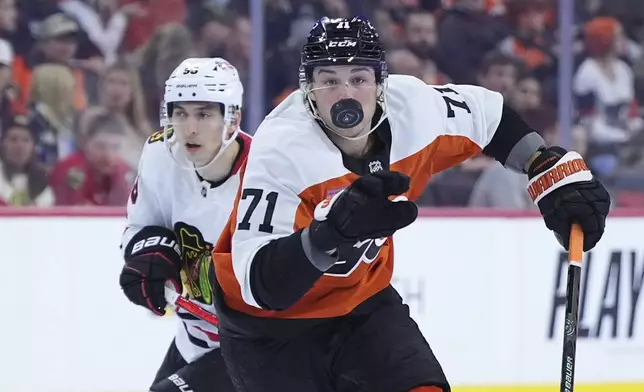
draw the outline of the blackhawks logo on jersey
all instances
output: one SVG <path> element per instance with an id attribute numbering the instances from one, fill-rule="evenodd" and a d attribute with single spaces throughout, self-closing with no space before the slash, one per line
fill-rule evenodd
<path id="1" fill-rule="evenodd" d="M 156 132 L 155 132 L 149 137 L 147 142 L 150 144 L 164 140 L 164 135 L 165 131 L 164 130 L 160 130 Z M 172 127 L 167 130 L 167 138 L 170 139 L 173 135 L 174 131 Z"/>
<path id="2" fill-rule="evenodd" d="M 183 285 L 189 296 L 205 304 L 209 305 L 213 303 L 213 292 L 210 279 L 213 272 L 213 265 L 211 253 L 213 248 L 212 244 L 205 241 L 200 231 L 195 227 L 178 221 L 174 226 L 174 230 L 177 236 L 182 257 L 183 263 L 181 274 Z"/>

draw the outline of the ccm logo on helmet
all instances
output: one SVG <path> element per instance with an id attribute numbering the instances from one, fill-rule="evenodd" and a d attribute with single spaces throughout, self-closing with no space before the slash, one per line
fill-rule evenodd
<path id="1" fill-rule="evenodd" d="M 353 47 L 357 46 L 357 41 L 353 40 L 345 40 L 343 41 L 333 41 L 329 42 L 328 46 L 331 47 Z"/>

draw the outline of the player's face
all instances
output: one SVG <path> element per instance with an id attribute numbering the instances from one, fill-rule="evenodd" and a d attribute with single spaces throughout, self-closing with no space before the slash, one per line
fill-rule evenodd
<path id="1" fill-rule="evenodd" d="M 222 141 L 222 134 L 224 126 L 224 118 L 219 104 L 207 102 L 183 102 L 174 104 L 170 119 L 170 122 L 180 142 L 185 149 L 189 158 L 195 165 L 200 166 L 209 163 L 215 156 L 221 147 Z"/>
<path id="2" fill-rule="evenodd" d="M 377 88 L 375 72 L 371 67 L 352 65 L 337 65 L 339 66 L 318 67 L 313 70 L 313 82 L 311 88 L 311 98 L 316 103 L 320 116 L 326 125 L 338 134 L 348 137 L 354 137 L 369 132 L 372 118 L 376 110 L 377 98 Z M 364 118 L 359 124 L 351 128 L 341 128 L 334 125 L 332 120 L 331 109 L 337 102 L 347 99 L 353 99 L 359 102 L 362 107 Z"/>

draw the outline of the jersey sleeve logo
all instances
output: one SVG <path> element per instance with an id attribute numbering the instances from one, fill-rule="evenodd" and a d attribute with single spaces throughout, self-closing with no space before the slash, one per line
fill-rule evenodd
<path id="1" fill-rule="evenodd" d="M 164 134 L 166 131 L 162 130 L 158 130 L 160 131 L 155 132 L 149 137 L 147 142 L 150 144 L 164 140 Z M 174 133 L 174 132 L 173 128 L 169 128 L 167 131 L 167 136 L 168 139 L 172 137 Z"/>
<path id="2" fill-rule="evenodd" d="M 209 305 L 213 303 L 213 292 L 211 282 L 214 267 L 211 254 L 213 248 L 212 244 L 204 240 L 202 233 L 195 227 L 182 222 L 177 222 L 174 226 L 174 230 L 177 236 L 183 262 L 181 273 L 183 284 L 189 296 L 205 304 Z"/>

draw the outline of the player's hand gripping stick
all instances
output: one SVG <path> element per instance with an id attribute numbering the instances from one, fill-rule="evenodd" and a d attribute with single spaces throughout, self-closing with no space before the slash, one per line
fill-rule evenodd
<path id="1" fill-rule="evenodd" d="M 197 317 L 209 323 L 218 327 L 219 323 L 217 316 L 204 309 L 196 303 L 183 297 L 173 289 L 173 288 L 170 284 L 166 284 L 164 294 L 168 304 L 176 313 L 176 308 L 180 308 Z"/>
<path id="2" fill-rule="evenodd" d="M 571 229 L 569 247 L 567 286 L 565 316 L 565 323 L 561 369 L 560 392 L 573 392 L 574 386 L 574 377 L 576 357 L 576 345 L 578 333 L 578 321 L 579 299 L 581 272 L 583 253 L 584 234 L 581 228 L 578 224 L 573 224 Z"/>

